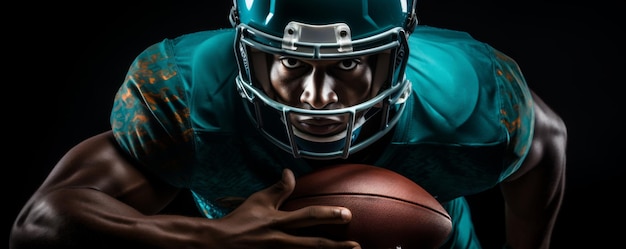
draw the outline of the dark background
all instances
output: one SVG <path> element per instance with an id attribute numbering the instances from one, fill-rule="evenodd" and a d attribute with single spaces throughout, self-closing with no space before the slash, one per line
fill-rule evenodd
<path id="1" fill-rule="evenodd" d="M 185 33 L 228 26 L 227 16 L 231 0 L 213 1 L 170 0 L 166 1 L 136 1 L 130 5 L 101 1 L 92 1 L 70 6 L 63 3 L 30 3 L 16 8 L 17 16 L 5 21 L 4 39 L 4 81 L 3 116 L 5 151 L 5 187 L 10 198 L 6 226 L 7 232 L 20 209 L 64 153 L 73 145 L 88 137 L 109 129 L 108 119 L 113 97 L 134 57 L 146 47 L 165 38 L 171 38 Z M 553 248 L 605 248 L 617 246 L 624 231 L 621 205 L 617 205 L 623 195 L 624 163 L 616 160 L 624 151 L 623 140 L 624 124 L 621 117 L 625 112 L 618 93 L 625 83 L 622 16 L 625 10 L 617 5 L 598 2 L 568 3 L 513 1 L 505 3 L 485 0 L 476 1 L 424 0 L 417 5 L 421 24 L 467 31 L 477 39 L 487 42 L 517 60 L 530 86 L 565 119 L 569 132 L 567 182 L 565 201 L 554 232 Z M 496 189 L 469 198 L 479 235 L 487 248 L 498 248 L 503 240 L 502 203 Z M 173 207 L 186 210 L 188 204 Z"/>

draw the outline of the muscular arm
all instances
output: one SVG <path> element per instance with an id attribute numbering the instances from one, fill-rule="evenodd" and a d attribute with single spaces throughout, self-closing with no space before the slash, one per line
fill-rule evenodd
<path id="1" fill-rule="evenodd" d="M 529 248 L 527 249 L 549 248 L 551 236 L 564 194 L 567 134 L 566 128 L 560 117 L 549 108 L 534 92 L 532 97 L 535 101 L 535 132 L 530 152 L 520 170 L 505 180 L 500 187 L 505 201 L 506 241 L 511 248 L 518 249 Z"/>
<path id="2" fill-rule="evenodd" d="M 352 248 L 357 244 L 347 241 L 332 241 L 321 238 L 305 238 L 292 236 L 281 232 L 280 228 L 327 223 L 346 223 L 350 218 L 349 212 L 337 207 L 315 207 L 292 212 L 278 211 L 278 207 L 295 187 L 295 179 L 291 171 L 286 171 L 282 179 L 275 184 L 250 196 L 241 206 L 223 219 L 215 220 L 198 217 L 158 214 L 175 196 L 178 190 L 137 170 L 118 149 L 111 132 L 106 132 L 86 140 L 70 150 L 58 163 L 45 181 L 26 204 L 18 216 L 11 231 L 9 245 L 11 249 L 30 248 L 183 248 L 334 248 Z"/>
<path id="3" fill-rule="evenodd" d="M 146 219 L 146 215 L 154 214 L 163 208 L 177 194 L 177 189 L 156 180 L 148 178 L 137 170 L 117 149 L 110 131 L 86 140 L 70 150 L 58 163 L 45 181 L 30 199 L 17 218 L 11 236 L 11 246 L 26 245 L 56 245 L 65 248 L 77 247 L 86 242 L 95 247 L 109 245 L 121 240 L 112 240 L 110 238 L 119 236 L 126 244 L 131 237 L 145 239 L 145 242 L 155 242 L 154 235 L 144 234 L 147 229 L 136 229 L 142 226 L 153 226 L 152 230 L 159 230 L 159 219 Z M 103 236 L 93 236 L 97 233 Z"/>

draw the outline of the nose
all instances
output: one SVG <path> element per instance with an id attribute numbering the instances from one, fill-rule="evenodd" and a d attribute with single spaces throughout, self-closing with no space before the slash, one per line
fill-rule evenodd
<path id="1" fill-rule="evenodd" d="M 300 97 L 300 101 L 309 105 L 315 109 L 322 109 L 327 108 L 330 104 L 338 102 L 338 96 L 334 90 L 337 84 L 336 79 L 323 70 L 315 69 L 308 74 L 304 80 L 303 84 L 303 91 Z"/>

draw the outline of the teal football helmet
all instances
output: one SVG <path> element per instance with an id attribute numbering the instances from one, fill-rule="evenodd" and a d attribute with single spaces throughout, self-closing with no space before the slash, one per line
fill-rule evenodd
<path id="1" fill-rule="evenodd" d="M 413 0 L 235 0 L 229 18 L 237 32 L 234 48 L 239 68 L 239 74 L 236 78 L 237 88 L 245 103 L 248 115 L 264 136 L 277 146 L 299 158 L 326 159 L 345 158 L 375 142 L 389 132 L 397 122 L 404 109 L 406 99 L 410 96 L 411 86 L 404 74 L 408 57 L 407 38 L 417 24 Z M 362 103 L 345 108 L 317 110 L 297 108 L 289 106 L 269 97 L 264 91 L 258 76 L 260 70 L 268 70 L 253 62 L 250 51 L 255 51 L 307 60 L 337 60 L 381 53 L 390 53 L 389 61 L 376 67 L 384 67 L 385 73 L 376 96 Z M 345 116 L 352 121 L 347 124 L 343 133 L 329 137 L 318 137 L 298 131 L 290 122 L 290 115 L 305 115 L 315 117 Z M 375 132 L 360 132 L 366 124 L 370 127 L 375 126 Z"/>

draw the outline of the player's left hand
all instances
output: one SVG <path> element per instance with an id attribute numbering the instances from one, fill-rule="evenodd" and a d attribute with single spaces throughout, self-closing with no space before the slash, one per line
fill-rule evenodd
<path id="1" fill-rule="evenodd" d="M 297 236 L 284 232 L 285 229 L 290 229 L 323 224 L 341 224 L 349 222 L 352 217 L 350 211 L 344 207 L 326 206 L 311 206 L 293 211 L 283 211 L 278 209 L 294 190 L 296 182 L 294 176 L 290 169 L 285 169 L 281 180 L 269 187 L 253 194 L 234 210 L 218 221 L 221 230 L 220 238 L 224 244 L 223 249 L 240 248 L 253 248 L 257 249 L 270 248 L 274 249 L 281 248 L 297 249 L 302 248 L 319 248 L 337 249 L 360 248 L 357 242 L 351 241 L 336 241 L 319 237 L 305 237 Z"/>

